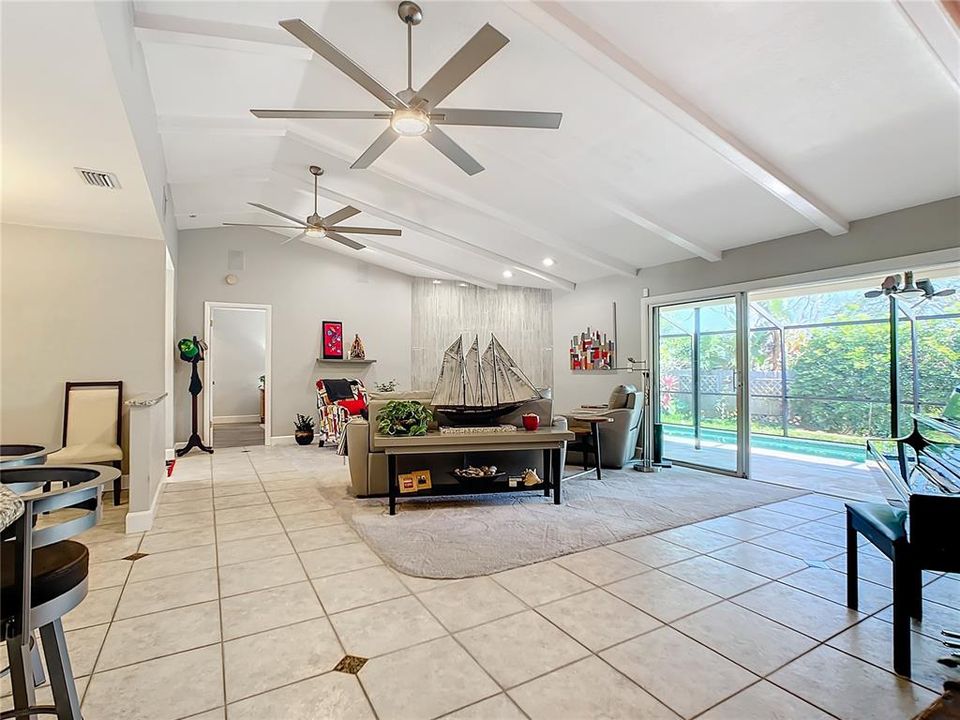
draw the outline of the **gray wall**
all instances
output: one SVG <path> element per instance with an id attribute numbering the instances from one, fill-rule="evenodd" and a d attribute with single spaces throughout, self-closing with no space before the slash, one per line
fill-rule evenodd
<path id="1" fill-rule="evenodd" d="M 259 377 L 265 373 L 266 316 L 265 310 L 252 310 L 236 308 L 216 308 L 212 315 L 213 351 L 208 357 L 216 361 L 212 363 L 212 377 L 216 387 L 213 396 L 213 420 L 242 416 L 252 416 L 259 419 Z"/>
<path id="2" fill-rule="evenodd" d="M 713 263 L 697 258 L 659 266 L 643 270 L 638 277 L 639 287 L 648 287 L 652 296 L 789 275 L 940 250 L 960 248 L 960 196 L 852 222 L 848 234 L 835 237 L 819 230 L 777 239 L 724 252 L 721 261 Z M 955 259 L 960 260 L 960 249 Z"/>
<path id="3" fill-rule="evenodd" d="M 473 286 L 461 287 L 458 283 L 445 281 L 436 285 L 431 279 L 415 278 L 413 282 L 413 321 L 412 332 L 413 388 L 421 390 L 432 390 L 436 384 L 443 353 L 461 334 L 464 338 L 465 351 L 478 335 L 481 352 L 485 349 L 493 332 L 532 382 L 539 387 L 551 387 L 553 383 L 552 346 L 552 301 L 550 291 L 532 288 L 500 286 L 494 291 Z"/>
<path id="4" fill-rule="evenodd" d="M 125 398 L 143 392 L 161 392 L 164 385 L 163 339 L 165 251 L 163 241 L 65 230 L 4 224 L 0 233 L 0 356 L 3 368 L 0 377 L 0 432 L 4 442 L 36 442 L 58 446 L 61 440 L 64 381 L 123 380 Z"/>
<path id="5" fill-rule="evenodd" d="M 292 436 L 295 413 L 316 412 L 315 380 L 319 377 L 358 376 L 370 387 L 378 380 L 396 378 L 401 388 L 410 388 L 411 277 L 363 263 L 361 252 L 349 257 L 297 241 L 280 247 L 281 236 L 254 228 L 218 228 L 180 232 L 177 272 L 177 339 L 194 335 L 203 336 L 203 310 L 205 301 L 224 301 L 272 305 L 272 436 Z M 320 348 L 320 327 L 322 320 L 342 320 L 346 347 L 357 332 L 365 342 L 367 357 L 378 361 L 369 367 L 325 365 L 316 363 Z M 177 441 L 184 441 L 189 433 L 190 405 L 188 390 L 189 364 L 177 361 L 175 391 Z M 245 270 L 228 270 L 228 253 L 231 249 L 244 252 Z M 230 272 L 238 276 L 239 283 L 230 287 L 223 278 Z"/>

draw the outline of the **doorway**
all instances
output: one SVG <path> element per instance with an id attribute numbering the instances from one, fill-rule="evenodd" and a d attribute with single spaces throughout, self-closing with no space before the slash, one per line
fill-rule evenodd
<path id="1" fill-rule="evenodd" d="M 205 319 L 207 351 L 205 361 L 204 424 L 208 439 L 214 448 L 263 446 L 270 443 L 270 384 L 271 308 L 265 305 L 207 302 L 205 306 Z"/>
<path id="2" fill-rule="evenodd" d="M 745 364 L 745 294 L 738 294 L 690 302 L 656 306 L 653 310 L 654 336 L 654 418 L 662 428 L 662 451 L 665 458 L 684 465 L 745 477 L 748 469 L 748 433 L 745 420 L 747 401 L 742 381 Z"/>

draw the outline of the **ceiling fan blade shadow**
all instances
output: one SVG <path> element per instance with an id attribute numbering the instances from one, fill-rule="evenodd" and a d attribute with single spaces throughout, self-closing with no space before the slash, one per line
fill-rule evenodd
<path id="1" fill-rule="evenodd" d="M 430 114 L 431 122 L 435 124 L 526 128 L 549 129 L 558 129 L 562 119 L 562 113 L 549 112 L 495 110 L 469 109 L 445 109 L 438 108 Z"/>
<path id="2" fill-rule="evenodd" d="M 301 19 L 280 20 L 280 25 L 307 46 L 329 62 L 373 95 L 391 109 L 400 109 L 406 107 L 404 103 L 353 61 L 314 30 Z"/>
<path id="3" fill-rule="evenodd" d="M 469 40 L 427 81 L 417 93 L 415 100 L 425 102 L 428 108 L 433 108 L 507 44 L 509 39 L 489 24 L 485 25 Z"/>
<path id="4" fill-rule="evenodd" d="M 383 132 L 359 158 L 350 166 L 353 169 L 364 169 L 368 167 L 388 149 L 398 137 L 397 133 L 389 126 Z"/>
<path id="5" fill-rule="evenodd" d="M 285 239 L 279 244 L 282 246 L 287 244 L 295 240 L 298 240 L 306 236 L 305 231 L 291 237 Z"/>
<path id="6" fill-rule="evenodd" d="M 422 137 L 469 175 L 475 175 L 485 169 L 470 155 L 447 135 L 435 126 L 428 131 Z"/>
<path id="7" fill-rule="evenodd" d="M 270 224 L 248 223 L 243 223 L 223 222 L 222 225 L 227 226 L 253 227 L 266 228 L 276 228 L 295 229 L 299 229 L 298 227 L 289 225 L 274 225 Z"/>
<path id="8" fill-rule="evenodd" d="M 289 220 L 301 227 L 309 227 L 303 221 L 299 219 L 275 209 L 269 207 L 263 204 L 250 202 L 249 205 L 271 213 Z"/>
<path id="9" fill-rule="evenodd" d="M 326 237 L 334 241 L 342 244 L 354 250 L 360 250 L 367 247 L 353 240 L 332 231 L 327 231 Z"/>
<path id="10" fill-rule="evenodd" d="M 348 205 L 333 213 L 325 217 L 324 218 L 324 225 L 330 227 L 359 213 L 362 212 L 358 209 Z"/>
<path id="11" fill-rule="evenodd" d="M 259 118 L 274 119 L 389 119 L 392 115 L 388 112 L 365 111 L 326 110 L 273 109 L 250 109 L 251 114 Z"/>
<path id="12" fill-rule="evenodd" d="M 335 231 L 341 233 L 355 233 L 375 235 L 379 235 L 400 236 L 403 232 L 399 229 L 378 228 L 370 227 L 359 227 L 335 226 L 327 228 L 330 231 Z"/>

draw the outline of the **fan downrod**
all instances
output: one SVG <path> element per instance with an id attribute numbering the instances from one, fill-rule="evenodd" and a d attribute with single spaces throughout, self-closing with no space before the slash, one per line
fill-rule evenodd
<path id="1" fill-rule="evenodd" d="M 421 24 L 423 17 L 422 10 L 418 4 L 409 0 L 405 0 L 398 5 L 398 15 L 403 22 L 409 25 L 415 26 Z"/>
<path id="2" fill-rule="evenodd" d="M 316 177 L 318 177 L 324 174 L 324 170 L 319 166 L 311 165 L 308 171 Z"/>

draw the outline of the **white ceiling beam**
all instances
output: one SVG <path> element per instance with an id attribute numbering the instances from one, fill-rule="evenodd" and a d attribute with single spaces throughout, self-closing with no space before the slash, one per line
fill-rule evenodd
<path id="1" fill-rule="evenodd" d="M 849 229 L 849 222 L 724 128 L 693 103 L 682 97 L 600 33 L 575 15 L 559 2 L 543 2 L 536 0 L 526 0 L 522 2 L 506 2 L 507 6 L 633 95 L 704 143 L 749 178 L 830 235 L 845 234 Z"/>
<path id="2" fill-rule="evenodd" d="M 617 196 L 620 192 L 596 176 L 584 177 L 582 181 L 574 178 L 568 172 L 560 168 L 545 155 L 540 153 L 538 162 L 518 163 L 506 154 L 488 145 L 478 145 L 474 141 L 474 147 L 482 147 L 484 154 L 493 154 L 511 164 L 520 171 L 534 172 L 542 177 L 565 187 L 576 196 L 590 201 L 606 209 L 640 228 L 644 229 L 693 254 L 711 262 L 715 262 L 721 260 L 721 253 L 683 237 L 629 208 Z M 634 277 L 640 269 L 629 268 L 620 262 L 619 273 Z"/>
<path id="3" fill-rule="evenodd" d="M 556 234 L 534 225 L 527 220 L 431 180 L 412 170 L 406 170 L 401 174 L 385 169 L 382 162 L 365 170 L 371 172 L 450 205 L 454 204 L 506 225 L 510 232 L 520 234 L 543 245 L 625 276 L 633 277 L 636 269 L 627 267 L 622 261 L 576 242 L 563 239 Z M 298 124 L 297 129 L 287 130 L 289 136 L 336 156 L 349 163 L 353 162 L 358 154 L 354 149 L 328 136 L 323 136 L 304 129 L 302 124 Z"/>
<path id="4" fill-rule="evenodd" d="M 158 132 L 162 135 L 182 133 L 209 133 L 219 135 L 250 136 L 283 137 L 286 133 L 285 128 L 278 124 L 266 123 L 254 117 L 194 116 L 168 115 L 160 115 L 158 119 Z"/>
<path id="5" fill-rule="evenodd" d="M 139 41 L 194 46 L 261 54 L 268 54 L 308 61 L 313 57 L 313 52 L 288 33 L 278 27 L 269 28 L 217 21 L 135 11 L 134 16 L 135 35 Z"/>
<path id="6" fill-rule="evenodd" d="M 317 190 L 319 195 L 338 202 L 351 205 L 376 217 L 422 234 L 426 236 L 479 257 L 483 257 L 532 276 L 562 289 L 572 291 L 577 287 L 573 282 L 522 263 L 491 250 L 430 227 L 411 219 L 353 197 L 332 190 L 320 183 Z M 274 170 L 272 175 L 282 182 L 291 183 L 300 192 L 312 197 L 313 184 L 304 178 L 294 177 Z"/>
<path id="7" fill-rule="evenodd" d="M 895 4 L 908 22 L 941 65 L 956 87 L 960 89 L 960 28 L 956 19 L 952 16 L 944 3 L 939 0 L 895 0 Z"/>

